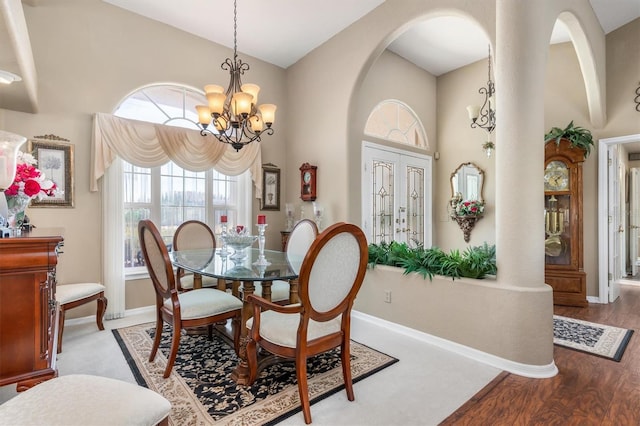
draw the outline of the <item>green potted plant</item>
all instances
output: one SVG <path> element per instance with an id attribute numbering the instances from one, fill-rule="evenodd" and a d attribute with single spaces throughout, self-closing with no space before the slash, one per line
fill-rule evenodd
<path id="1" fill-rule="evenodd" d="M 583 149 L 585 153 L 585 160 L 589 155 L 594 143 L 591 132 L 587 129 L 574 125 L 572 120 L 566 128 L 552 127 L 550 131 L 545 136 L 545 143 L 555 139 L 556 144 L 559 144 L 562 139 L 567 139 L 570 143 L 571 147 L 577 147 Z"/>
<path id="2" fill-rule="evenodd" d="M 406 243 L 392 242 L 390 243 L 382 242 L 378 244 L 371 243 L 368 247 L 368 267 L 373 268 L 377 265 L 384 265 L 404 268 L 405 274 L 416 272 L 424 277 L 432 279 L 433 275 L 439 275 L 454 278 L 465 277 L 469 278 L 482 279 L 489 275 L 497 274 L 495 245 L 490 245 L 485 242 L 482 246 L 469 247 L 462 252 L 458 250 L 452 250 L 448 253 L 437 247 L 425 248 L 419 244 L 415 247 L 411 247 Z"/>

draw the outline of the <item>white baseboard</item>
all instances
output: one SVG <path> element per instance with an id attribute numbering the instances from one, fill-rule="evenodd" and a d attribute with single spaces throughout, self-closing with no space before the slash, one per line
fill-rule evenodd
<path id="1" fill-rule="evenodd" d="M 354 310 L 352 313 L 353 322 L 362 321 L 384 328 L 388 330 L 438 347 L 445 350 L 461 355 L 479 362 L 520 376 L 532 378 L 547 378 L 557 376 L 558 370 L 554 362 L 547 365 L 531 365 L 519 363 L 502 358 L 444 339 L 398 324 L 394 323 Z"/>

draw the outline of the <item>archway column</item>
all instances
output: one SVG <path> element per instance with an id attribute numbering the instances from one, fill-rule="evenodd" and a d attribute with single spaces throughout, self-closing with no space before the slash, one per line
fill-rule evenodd
<path id="1" fill-rule="evenodd" d="M 544 260 L 543 217 L 544 201 L 543 197 L 544 133 L 544 92 L 545 70 L 548 48 L 547 22 L 546 15 L 548 0 L 530 1 L 498 0 L 496 20 L 496 108 L 497 114 L 496 143 L 496 237 L 498 276 L 500 282 L 518 287 L 538 287 L 544 285 Z"/>

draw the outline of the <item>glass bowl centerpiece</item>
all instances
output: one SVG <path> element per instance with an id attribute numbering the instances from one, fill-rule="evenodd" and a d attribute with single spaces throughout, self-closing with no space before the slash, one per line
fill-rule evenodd
<path id="1" fill-rule="evenodd" d="M 245 249 L 249 248 L 253 243 L 257 240 L 258 236 L 249 234 L 245 228 L 241 226 L 237 226 L 229 231 L 224 238 L 227 246 L 231 247 L 234 251 L 234 254 L 229 257 L 232 259 L 243 259 L 246 257 L 246 253 Z"/>

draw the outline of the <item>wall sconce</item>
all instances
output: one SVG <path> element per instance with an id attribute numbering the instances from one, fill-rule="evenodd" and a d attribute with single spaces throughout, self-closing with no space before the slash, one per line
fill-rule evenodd
<path id="1" fill-rule="evenodd" d="M 480 87 L 479 93 L 485 96 L 482 106 L 472 105 L 467 106 L 468 115 L 471 121 L 471 128 L 479 128 L 484 129 L 487 133 L 487 140 L 482 146 L 489 158 L 495 148 L 495 143 L 491 141 L 491 135 L 496 126 L 496 116 L 494 96 L 495 92 L 495 87 L 494 83 L 491 79 L 491 53 L 489 45 L 488 64 L 488 78 L 487 87 Z"/>

